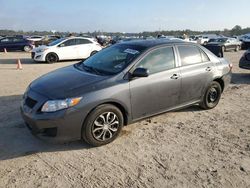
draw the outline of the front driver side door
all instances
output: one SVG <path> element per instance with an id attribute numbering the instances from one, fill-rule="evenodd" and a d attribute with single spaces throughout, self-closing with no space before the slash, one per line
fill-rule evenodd
<path id="1" fill-rule="evenodd" d="M 77 53 L 77 49 L 76 40 L 74 39 L 68 39 L 68 40 L 64 42 L 59 45 L 58 46 L 56 50 L 56 54 L 58 55 L 60 60 L 72 59 L 76 59 L 78 58 Z"/>
<path id="2" fill-rule="evenodd" d="M 140 67 L 145 68 L 149 70 L 149 76 L 144 78 L 135 78 L 130 81 L 130 85 L 131 105 L 133 118 L 134 120 L 138 119 L 165 111 L 179 104 L 180 84 L 181 86 L 180 72 L 178 67 L 176 67 L 176 62 L 175 55 L 173 47 L 162 47 L 148 53 L 147 55 L 143 57 L 137 65 L 136 64 L 132 70 L 132 72 L 135 68 Z"/>

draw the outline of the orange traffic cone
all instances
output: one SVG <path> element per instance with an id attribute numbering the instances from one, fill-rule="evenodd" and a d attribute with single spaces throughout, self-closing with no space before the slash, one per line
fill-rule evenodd
<path id="1" fill-rule="evenodd" d="M 4 49 L 4 53 L 7 53 L 7 51 L 5 47 Z"/>
<path id="2" fill-rule="evenodd" d="M 22 65 L 20 59 L 17 59 L 17 70 L 22 70 Z"/>

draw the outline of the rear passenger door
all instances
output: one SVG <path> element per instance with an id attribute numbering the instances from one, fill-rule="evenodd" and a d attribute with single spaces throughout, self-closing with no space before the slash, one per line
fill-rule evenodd
<path id="1" fill-rule="evenodd" d="M 195 45 L 177 45 L 177 48 L 179 53 L 179 57 L 181 64 L 180 70 L 181 74 L 181 87 L 180 100 L 181 104 L 185 104 L 196 101 L 200 100 L 205 91 L 205 90 L 209 84 L 213 79 L 213 75 L 212 73 L 214 68 L 214 64 L 210 61 L 208 57 L 203 50 L 199 47 Z"/>
<path id="2" fill-rule="evenodd" d="M 77 50 L 78 58 L 81 59 L 85 59 L 89 57 L 92 51 L 92 42 L 90 40 L 86 39 L 76 39 Z"/>
<path id="3" fill-rule="evenodd" d="M 179 69 L 176 65 L 175 53 L 174 52 L 173 47 L 163 47 L 154 50 L 150 52 L 142 58 L 138 64 L 133 67 L 132 72 L 135 68 L 140 67 L 145 68 L 149 70 L 149 76 L 144 78 L 136 78 L 130 81 L 131 106 L 132 108 L 133 120 L 138 119 L 158 113 L 162 112 L 175 106 L 179 104 L 180 84 L 180 74 Z"/>

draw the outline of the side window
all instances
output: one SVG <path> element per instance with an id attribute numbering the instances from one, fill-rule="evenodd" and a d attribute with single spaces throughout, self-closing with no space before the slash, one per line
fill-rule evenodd
<path id="1" fill-rule="evenodd" d="M 13 42 L 22 42 L 25 41 L 21 38 L 13 38 Z"/>
<path id="2" fill-rule="evenodd" d="M 202 60 L 203 62 L 207 62 L 210 61 L 210 60 L 206 53 L 200 49 L 201 57 L 202 55 Z"/>
<path id="3" fill-rule="evenodd" d="M 181 62 L 183 66 L 193 64 L 199 63 L 203 62 L 200 51 L 196 46 L 178 46 L 178 49 L 181 60 Z"/>
<path id="4" fill-rule="evenodd" d="M 5 43 L 9 42 L 12 42 L 14 40 L 11 38 L 5 38 L 0 41 L 2 42 L 7 42 Z"/>
<path id="5" fill-rule="evenodd" d="M 64 47 L 69 46 L 76 45 L 75 39 L 72 39 L 68 40 L 61 44 L 60 46 Z"/>
<path id="6" fill-rule="evenodd" d="M 173 49 L 172 47 L 164 47 L 166 48 L 161 48 L 153 51 L 146 55 L 139 63 L 136 67 L 140 67 L 145 68 L 149 70 L 149 74 L 153 74 L 159 72 L 160 72 L 171 69 L 175 67 L 175 58 L 174 54 Z"/>
<path id="7" fill-rule="evenodd" d="M 76 45 L 85 44 L 91 44 L 92 42 L 86 39 L 76 39 Z"/>

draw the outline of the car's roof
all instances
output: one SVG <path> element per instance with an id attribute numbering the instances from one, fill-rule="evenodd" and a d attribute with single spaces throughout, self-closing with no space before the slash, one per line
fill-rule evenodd
<path id="1" fill-rule="evenodd" d="M 125 44 L 128 45 L 132 45 L 141 46 L 146 48 L 150 48 L 166 44 L 186 44 L 189 42 L 179 40 L 175 40 L 163 39 L 159 39 L 145 40 L 141 39 L 143 40 L 137 40 L 127 41 L 122 43 L 118 43 L 121 45 Z M 189 43 L 192 44 L 194 43 Z"/>

